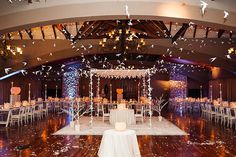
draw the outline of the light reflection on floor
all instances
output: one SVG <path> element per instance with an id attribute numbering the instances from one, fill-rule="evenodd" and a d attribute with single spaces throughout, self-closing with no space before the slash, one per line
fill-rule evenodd
<path id="1" fill-rule="evenodd" d="M 236 130 L 226 128 L 202 118 L 197 114 L 190 115 L 183 114 L 181 117 L 179 113 L 176 114 L 172 111 L 163 114 L 165 118 L 171 121 L 179 127 L 190 134 L 189 136 L 137 136 L 142 157 L 153 157 L 157 156 L 168 157 L 187 157 L 191 156 L 214 157 L 218 156 L 227 157 L 234 157 L 236 153 L 235 146 L 236 148 Z M 5 128 L 6 127 L 0 127 L 0 156 L 18 156 L 19 154 L 15 148 L 20 145 L 31 145 L 31 148 L 23 150 L 22 157 L 35 156 L 43 156 L 41 157 L 56 156 L 87 157 L 97 157 L 97 153 L 101 140 L 101 136 L 54 136 L 50 135 L 70 122 L 71 117 L 64 115 L 53 115 L 48 118 L 26 126 Z"/>

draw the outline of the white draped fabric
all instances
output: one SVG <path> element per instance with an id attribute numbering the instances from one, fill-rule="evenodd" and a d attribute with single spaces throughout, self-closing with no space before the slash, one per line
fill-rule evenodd
<path id="1" fill-rule="evenodd" d="M 128 125 L 136 124 L 136 122 L 134 114 L 134 110 L 128 109 L 118 110 L 120 109 L 114 109 L 110 110 L 110 116 L 109 118 L 110 124 L 114 124 L 113 125 L 117 122 L 126 122 L 127 126 Z"/>
<path id="2" fill-rule="evenodd" d="M 111 129 L 113 130 L 108 130 L 104 131 L 98 154 L 99 157 L 141 157 L 140 152 L 138 145 L 137 138 L 135 131 L 133 130 L 118 131 Z"/>
<path id="3" fill-rule="evenodd" d="M 98 77 L 109 78 L 137 78 L 146 77 L 144 76 L 148 75 L 149 69 L 119 69 L 121 70 L 113 69 L 93 69 L 90 71 Z"/>

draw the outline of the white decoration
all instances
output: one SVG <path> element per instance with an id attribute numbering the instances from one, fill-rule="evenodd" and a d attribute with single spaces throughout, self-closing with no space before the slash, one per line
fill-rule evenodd
<path id="1" fill-rule="evenodd" d="M 205 9 L 207 8 L 208 4 L 206 2 L 202 1 L 199 2 L 201 2 L 200 6 L 201 4 L 201 12 L 203 16 L 205 13 Z"/>
<path id="2" fill-rule="evenodd" d="M 129 20 L 130 17 L 129 8 L 127 4 L 125 6 L 125 12 Z"/>
<path id="3" fill-rule="evenodd" d="M 226 20 L 229 15 L 230 14 L 226 11 L 224 11 L 224 20 Z"/>
<path id="4" fill-rule="evenodd" d="M 120 78 L 118 79 L 123 78 L 141 78 L 146 76 L 147 74 L 148 76 L 148 69 L 123 69 L 125 70 L 121 69 L 91 69 L 91 73 L 93 73 L 97 75 L 95 76 L 106 78 Z"/>

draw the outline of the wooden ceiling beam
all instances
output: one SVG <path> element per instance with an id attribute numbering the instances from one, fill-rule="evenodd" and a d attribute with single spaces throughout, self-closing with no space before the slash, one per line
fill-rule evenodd
<path id="1" fill-rule="evenodd" d="M 225 31 L 226 30 L 220 29 L 219 28 L 218 34 L 218 38 L 221 38 Z"/>
<path id="2" fill-rule="evenodd" d="M 26 32 L 31 40 L 33 40 L 33 35 L 31 29 L 25 29 Z"/>
<path id="3" fill-rule="evenodd" d="M 22 41 L 23 37 L 22 32 L 19 30 L 18 32 L 21 39 Z"/>
<path id="4" fill-rule="evenodd" d="M 153 21 L 151 22 L 155 23 L 155 26 L 159 29 L 157 30 L 162 31 L 163 35 L 164 33 L 164 38 L 169 37 L 171 37 L 171 33 L 170 32 L 166 26 L 163 21 Z"/>
<path id="5" fill-rule="evenodd" d="M 156 30 L 155 29 L 155 33 L 157 33 L 157 31 L 160 36 L 159 37 L 165 38 L 165 34 L 163 30 L 160 28 L 159 23 L 158 24 L 155 20 L 155 22 L 153 21 L 149 22 L 154 26 Z"/>
<path id="6" fill-rule="evenodd" d="M 159 37 L 155 34 L 153 34 L 153 32 L 156 33 L 155 31 L 151 30 L 149 29 L 151 28 L 147 28 L 146 21 L 145 22 L 141 22 L 140 24 L 130 28 L 135 29 L 141 31 L 142 35 L 144 32 L 148 34 L 147 35 L 146 37 L 150 37 L 156 39 L 154 38 L 158 38 Z"/>
<path id="7" fill-rule="evenodd" d="M 195 38 L 196 37 L 197 25 L 195 25 L 193 34 L 193 38 Z"/>
<path id="8" fill-rule="evenodd" d="M 40 27 L 43 40 L 45 40 L 45 34 L 43 28 L 43 26 Z"/>
<path id="9" fill-rule="evenodd" d="M 79 23 L 75 22 L 76 30 L 76 34 L 78 34 L 79 33 L 78 24 Z"/>
<path id="10" fill-rule="evenodd" d="M 7 35 L 10 41 L 11 40 L 12 40 L 11 34 L 9 33 L 7 33 Z"/>
<path id="11" fill-rule="evenodd" d="M 172 43 L 176 41 L 179 37 L 183 37 L 185 33 L 189 26 L 189 24 L 185 23 L 184 22 L 181 28 L 180 28 L 178 32 L 173 36 L 175 37 L 172 37 Z"/>
<path id="12" fill-rule="evenodd" d="M 230 38 L 232 38 L 233 33 L 234 32 L 230 31 Z"/>
<path id="13" fill-rule="evenodd" d="M 80 31 L 83 31 L 81 33 L 82 35 L 86 33 L 87 33 L 88 30 L 92 28 L 97 21 L 93 21 L 93 22 L 84 28 L 85 29 Z"/>
<path id="14" fill-rule="evenodd" d="M 70 33 L 66 28 L 66 27 L 61 24 L 56 24 L 58 25 L 54 25 L 56 29 L 57 28 L 62 34 L 63 32 L 63 34 L 67 40 L 73 41 L 72 40 L 74 39 L 71 38 L 71 34 Z"/>
<path id="15" fill-rule="evenodd" d="M 76 42 L 79 38 L 80 36 L 85 35 L 85 34 L 89 29 L 93 27 L 93 25 L 98 21 L 93 21 L 91 25 L 90 23 L 86 28 L 85 24 L 83 28 L 82 26 L 78 32 L 77 30 L 77 33 L 75 37 L 73 38 L 73 42 Z"/>
<path id="16" fill-rule="evenodd" d="M 210 29 L 211 28 L 207 27 L 206 30 L 205 38 L 208 38 L 208 36 Z"/>
<path id="17" fill-rule="evenodd" d="M 88 31 L 87 32 L 86 38 L 87 37 L 92 33 L 92 34 L 96 34 L 96 32 L 97 32 L 99 28 L 102 24 L 101 22 L 98 22 L 94 24 L 92 29 L 91 29 Z M 96 36 L 92 35 L 92 37 L 96 38 Z"/>
<path id="18" fill-rule="evenodd" d="M 172 28 L 172 22 L 170 22 L 169 29 L 170 34 L 171 34 Z"/>
<path id="19" fill-rule="evenodd" d="M 57 38 L 57 33 L 56 35 L 55 25 L 52 25 L 54 36 L 56 40 Z"/>

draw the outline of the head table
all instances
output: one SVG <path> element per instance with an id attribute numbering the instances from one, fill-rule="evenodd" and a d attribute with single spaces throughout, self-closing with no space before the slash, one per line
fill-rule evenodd
<path id="1" fill-rule="evenodd" d="M 111 109 L 110 112 L 110 116 L 109 118 L 110 124 L 114 125 L 117 122 L 126 122 L 127 126 L 128 125 L 136 124 L 135 116 L 134 114 L 134 110 L 132 109 Z"/>

